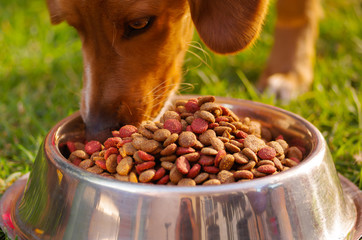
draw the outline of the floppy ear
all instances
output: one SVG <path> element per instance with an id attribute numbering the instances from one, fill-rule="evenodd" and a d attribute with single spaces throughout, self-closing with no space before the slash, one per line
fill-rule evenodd
<path id="1" fill-rule="evenodd" d="M 55 25 L 61 23 L 64 19 L 62 15 L 63 15 L 59 5 L 59 0 L 47 0 L 47 5 L 50 16 L 51 23 Z"/>
<path id="2" fill-rule="evenodd" d="M 243 49 L 252 43 L 258 36 L 265 16 L 268 3 L 268 0 L 188 0 L 190 6 L 191 16 L 195 26 L 203 42 L 212 50 L 219 53 L 234 53 Z"/>

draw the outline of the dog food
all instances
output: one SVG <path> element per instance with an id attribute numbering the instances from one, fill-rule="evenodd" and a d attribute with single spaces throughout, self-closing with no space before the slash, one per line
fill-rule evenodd
<path id="1" fill-rule="evenodd" d="M 104 143 L 96 141 L 90 141 L 84 144 L 70 141 L 66 144 L 70 153 L 68 161 L 90 172 L 122 181 L 186 186 L 205 185 L 216 185 L 250 180 L 279 173 L 297 165 L 302 161 L 305 154 L 305 147 L 298 145 L 290 146 L 281 135 L 273 137 L 272 131 L 247 117 L 241 120 L 229 108 L 216 104 L 214 96 L 204 96 L 196 99 L 182 100 L 177 101 L 171 110 L 165 112 L 160 122 L 145 121 L 138 128 L 131 125 L 126 125 L 117 130 L 112 132 L 113 137 L 108 138 Z"/>

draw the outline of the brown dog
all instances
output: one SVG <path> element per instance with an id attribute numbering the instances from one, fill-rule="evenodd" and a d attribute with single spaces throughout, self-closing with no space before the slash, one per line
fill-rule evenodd
<path id="1" fill-rule="evenodd" d="M 181 78 L 181 69 L 185 52 L 192 37 L 194 25 L 205 44 L 214 51 L 222 54 L 238 52 L 252 43 L 259 33 L 267 10 L 268 0 L 120 0 L 47 0 L 52 23 L 57 24 L 64 20 L 77 29 L 82 41 L 84 69 L 82 102 L 80 111 L 87 128 L 88 137 L 104 138 L 109 131 L 124 124 L 137 124 L 143 120 L 155 117 L 178 86 Z M 289 98 L 308 88 L 312 80 L 312 59 L 314 55 L 314 40 L 316 36 L 318 0 L 279 0 L 278 5 L 278 17 L 274 47 L 266 69 L 259 83 L 260 88 L 269 90 L 285 98 Z"/>

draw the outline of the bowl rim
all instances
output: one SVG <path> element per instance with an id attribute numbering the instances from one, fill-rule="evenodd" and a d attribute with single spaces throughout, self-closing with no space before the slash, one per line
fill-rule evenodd
<path id="1" fill-rule="evenodd" d="M 244 103 L 270 109 L 293 118 L 305 126 L 311 138 L 315 140 L 310 152 L 301 163 L 289 170 L 279 173 L 275 175 L 271 175 L 245 182 L 239 182 L 228 184 L 214 185 L 206 186 L 202 185 L 198 186 L 182 186 L 162 185 L 138 183 L 124 182 L 115 179 L 111 179 L 92 173 L 88 172 L 74 165 L 68 163 L 59 150 L 56 137 L 61 127 L 68 122 L 80 117 L 79 111 L 76 112 L 60 121 L 50 130 L 45 139 L 43 148 L 48 155 L 52 154 L 56 157 L 49 159 L 60 170 L 62 170 L 76 178 L 106 187 L 113 188 L 129 192 L 148 195 L 173 194 L 184 194 L 190 196 L 194 196 L 202 194 L 215 194 L 235 192 L 239 192 L 243 189 L 254 189 L 261 192 L 264 187 L 274 185 L 278 187 L 283 180 L 287 179 L 301 171 L 306 167 L 310 169 L 314 166 L 318 166 L 326 152 L 326 144 L 324 138 L 318 129 L 312 124 L 301 116 L 286 110 L 267 104 L 249 100 L 239 99 L 228 97 L 216 97 L 216 102 L 220 101 L 223 105 L 229 103 L 232 105 L 233 102 Z M 179 95 L 177 99 L 186 99 L 198 97 L 200 95 Z"/>

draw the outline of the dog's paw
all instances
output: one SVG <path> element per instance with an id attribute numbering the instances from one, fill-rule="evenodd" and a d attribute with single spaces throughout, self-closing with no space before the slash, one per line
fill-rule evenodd
<path id="1" fill-rule="evenodd" d="M 269 95 L 273 95 L 284 102 L 288 102 L 293 99 L 297 98 L 300 95 L 304 93 L 309 90 L 309 85 L 304 82 L 297 74 L 293 73 L 275 73 L 269 76 L 265 76 L 260 79 L 257 85 L 257 87 L 261 92 L 265 92 Z"/>

